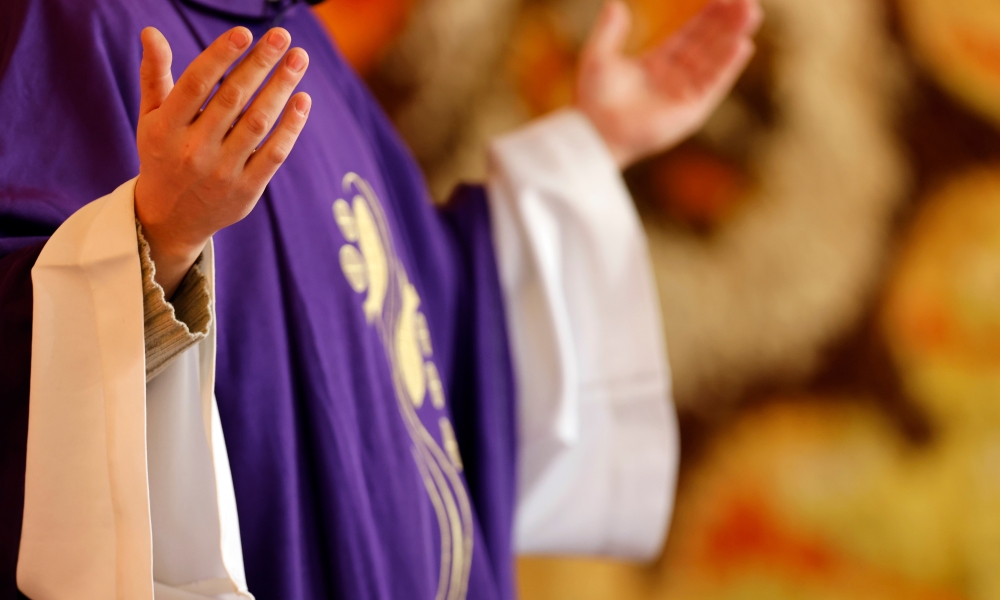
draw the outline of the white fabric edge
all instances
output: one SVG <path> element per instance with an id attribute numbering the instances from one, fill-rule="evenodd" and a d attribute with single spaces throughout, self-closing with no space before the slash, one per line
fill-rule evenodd
<path id="1" fill-rule="evenodd" d="M 134 179 L 76 212 L 59 227 L 44 247 L 32 271 L 34 302 L 29 414 L 23 525 L 17 569 L 18 588 L 31 598 L 160 600 L 164 586 L 154 584 L 146 441 L 146 387 L 142 282 L 135 228 Z M 246 587 L 233 485 L 214 393 L 215 326 L 200 344 L 200 391 L 204 430 L 209 442 L 221 527 L 212 533 L 229 581 L 196 582 L 183 587 L 185 592 L 204 598 L 206 584 L 219 598 L 250 597 Z M 203 263 L 214 296 L 213 246 L 209 243 Z"/>
<path id="2" fill-rule="evenodd" d="M 519 493 L 515 527 L 515 545 L 518 552 L 536 554 L 594 554 L 640 559 L 654 558 L 663 544 L 672 507 L 679 453 L 676 418 L 670 406 L 670 379 L 663 340 L 658 301 L 643 230 L 624 182 L 602 139 L 584 115 L 567 109 L 492 143 L 489 194 L 494 243 L 505 301 L 519 398 Z"/>
<path id="3" fill-rule="evenodd" d="M 134 179 L 71 215 L 46 243 L 32 271 L 34 305 L 24 513 L 17 572 L 18 586 L 28 597 L 52 599 L 94 599 L 121 598 L 153 600 L 152 559 L 145 456 L 145 381 L 142 285 L 134 225 Z"/>
<path id="4" fill-rule="evenodd" d="M 253 598 L 247 588 L 235 491 L 217 401 L 214 394 L 216 369 L 217 337 L 215 306 L 216 293 L 215 286 L 214 241 L 210 239 L 203 252 L 202 268 L 208 286 L 211 303 L 211 325 L 208 335 L 199 343 L 202 415 L 212 459 L 212 472 L 214 476 L 216 502 L 219 518 L 218 540 L 221 560 L 234 594 L 242 598 Z"/>
<path id="5" fill-rule="evenodd" d="M 148 437 L 150 496 L 153 531 L 155 600 L 174 598 L 252 598 L 247 589 L 235 495 L 220 417 L 214 393 L 216 348 L 215 301 L 210 304 L 212 315 L 208 336 L 179 355 L 147 384 Z M 201 264 L 211 300 L 215 298 L 214 244 L 210 241 L 203 252 Z M 169 516 L 158 524 L 159 506 Z"/>

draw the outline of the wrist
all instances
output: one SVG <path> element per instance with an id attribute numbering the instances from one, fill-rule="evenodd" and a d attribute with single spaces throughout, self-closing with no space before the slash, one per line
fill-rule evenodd
<path id="1" fill-rule="evenodd" d="M 636 161 L 637 156 L 635 151 L 628 145 L 620 142 L 623 136 L 619 134 L 619 128 L 612 119 L 602 118 L 598 111 L 594 111 L 582 103 L 577 102 L 576 107 L 578 111 L 586 117 L 603 142 L 610 155 L 620 170 L 624 171 Z"/>
<path id="2" fill-rule="evenodd" d="M 136 218 L 140 226 L 140 235 L 149 248 L 149 257 L 154 267 L 154 281 L 163 288 L 166 299 L 169 301 L 185 276 L 202 252 L 208 241 L 208 236 L 190 239 L 177 236 L 176 228 L 170 223 L 156 218 L 144 209 L 145 205 L 139 201 L 139 190 L 137 181 L 135 206 Z"/>
<path id="3" fill-rule="evenodd" d="M 154 280 L 164 291 L 165 297 L 169 302 L 175 292 L 204 249 L 206 242 L 196 246 L 188 245 L 175 245 L 161 242 L 155 233 L 149 231 L 143 226 L 142 232 L 149 249 L 149 256 L 154 268 Z"/>

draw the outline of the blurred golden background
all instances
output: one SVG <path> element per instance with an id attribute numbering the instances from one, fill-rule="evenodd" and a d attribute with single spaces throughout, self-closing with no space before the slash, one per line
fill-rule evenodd
<path id="1" fill-rule="evenodd" d="M 524 599 L 1000 599 L 1000 4 L 993 0 L 761 0 L 766 16 L 755 59 L 729 99 L 696 137 L 626 173 L 650 237 L 682 425 L 683 455 L 677 504 L 665 553 L 655 564 L 642 566 L 595 560 L 528 558 L 519 564 Z M 572 102 L 575 58 L 600 6 L 598 0 L 328 0 L 317 8 L 351 62 L 365 76 L 421 162 L 434 193 L 443 199 L 456 182 L 484 177 L 485 145 L 489 138 Z M 637 52 L 664 39 L 705 4 L 705 0 L 630 0 L 637 19 L 631 47 Z"/>

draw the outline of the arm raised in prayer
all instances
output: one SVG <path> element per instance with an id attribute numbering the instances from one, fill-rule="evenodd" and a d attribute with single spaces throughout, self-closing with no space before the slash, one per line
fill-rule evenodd
<path id="1" fill-rule="evenodd" d="M 581 56 L 577 90 L 577 106 L 592 122 L 604 140 L 621 169 L 638 160 L 673 146 L 700 128 L 732 87 L 754 52 L 752 37 L 763 18 L 757 0 L 713 0 L 685 26 L 658 46 L 636 58 L 624 55 L 624 45 L 630 29 L 630 12 L 622 0 L 614 0 L 605 6 Z"/>
<path id="2" fill-rule="evenodd" d="M 493 235 L 518 388 L 519 459 L 516 545 L 519 552 L 591 554 L 650 559 L 658 553 L 667 532 L 677 471 L 679 445 L 658 301 L 643 230 L 619 169 L 676 143 L 699 127 L 727 92 L 753 52 L 749 37 L 761 19 L 756 0 L 714 0 L 700 15 L 660 47 L 638 58 L 626 58 L 621 50 L 629 28 L 627 8 L 617 2 L 607 5 L 581 59 L 577 109 L 560 112 L 495 141 L 491 149 L 490 199 Z"/>
<path id="3" fill-rule="evenodd" d="M 286 52 L 292 37 L 282 28 L 272 29 L 227 76 L 226 72 L 251 44 L 252 35 L 245 27 L 237 27 L 224 33 L 191 63 L 174 86 L 170 68 L 172 57 L 169 43 L 157 29 L 147 27 L 142 34 L 144 53 L 140 71 L 141 101 L 137 137 L 140 171 L 135 190 L 135 206 L 156 270 L 156 278 L 169 299 L 215 232 L 244 218 L 252 210 L 270 179 L 288 156 L 307 119 L 312 99 L 305 93 L 291 94 L 307 69 L 308 55 L 299 47 Z M 281 60 L 281 64 L 262 88 L 261 83 Z M 259 87 L 259 95 L 247 105 Z"/>
<path id="4" fill-rule="evenodd" d="M 678 432 L 671 397 L 671 381 L 660 321 L 660 310 L 643 230 L 619 168 L 598 131 L 580 111 L 567 109 L 494 141 L 491 147 L 490 210 L 499 279 L 503 292 L 518 396 L 518 501 L 515 525 L 516 551 L 532 554 L 591 554 L 650 560 L 658 553 L 667 532 L 678 463 Z"/>

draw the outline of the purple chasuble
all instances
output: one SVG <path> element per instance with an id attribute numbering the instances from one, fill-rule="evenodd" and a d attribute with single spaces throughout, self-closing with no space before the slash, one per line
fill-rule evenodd
<path id="1" fill-rule="evenodd" d="M 445 210 L 432 207 L 421 175 L 379 108 L 331 44 L 327 34 L 303 4 L 259 0 L 5 0 L 0 7 L 0 423 L 0 599 L 16 597 L 14 578 L 22 508 L 31 321 L 30 267 L 47 236 L 81 206 L 108 193 L 138 172 L 135 132 L 139 102 L 140 30 L 149 24 L 162 30 L 173 48 L 175 78 L 208 43 L 233 25 L 248 26 L 258 39 L 270 26 L 282 25 L 311 56 L 311 66 L 300 87 L 314 98 L 310 120 L 292 153 L 248 218 L 215 236 L 218 346 L 216 393 L 235 486 L 249 590 L 260 600 L 481 598 L 506 599 L 514 597 L 511 544 L 516 450 L 514 387 L 484 190 L 464 187 Z"/>

